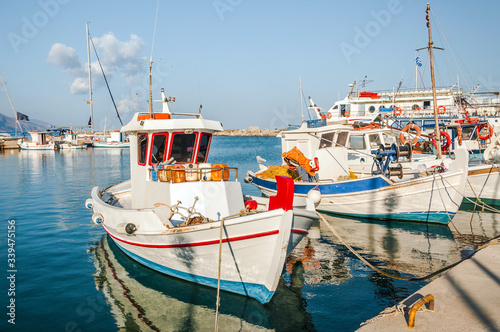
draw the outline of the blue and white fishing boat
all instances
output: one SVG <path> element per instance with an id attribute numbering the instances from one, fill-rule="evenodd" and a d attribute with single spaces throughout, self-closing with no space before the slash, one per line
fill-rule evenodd
<path id="1" fill-rule="evenodd" d="M 289 164 L 293 165 L 286 154 L 289 145 L 300 146 L 305 150 L 309 147 L 308 154 L 304 154 L 306 167 L 297 166 L 295 181 L 295 197 L 312 197 L 317 203 L 317 210 L 345 216 L 372 218 L 388 220 L 419 221 L 447 224 L 453 217 L 461 205 L 464 187 L 467 180 L 468 155 L 465 149 L 456 150 L 456 159 L 447 167 L 426 168 L 424 172 L 413 173 L 411 178 L 398 181 L 396 177 L 402 177 L 404 172 L 403 167 L 388 167 L 389 159 L 381 160 L 373 175 L 358 178 L 350 169 L 348 158 L 348 149 L 343 146 L 321 145 L 321 138 L 327 135 L 334 143 L 342 139 L 342 132 L 337 132 L 329 126 L 314 128 L 309 128 L 304 124 L 298 129 L 286 131 L 281 133 L 283 151 Z M 246 181 L 252 183 L 267 196 L 274 195 L 276 191 L 276 182 L 273 175 L 274 168 L 267 168 L 261 165 L 259 172 L 249 172 Z M 397 149 L 393 148 L 394 153 L 379 150 L 379 156 L 384 154 L 388 158 L 397 158 Z M 308 163 L 318 166 L 316 171 L 308 173 Z"/>
<path id="2" fill-rule="evenodd" d="M 217 288 L 220 280 L 220 289 L 254 298 L 263 303 L 269 302 L 275 291 L 287 256 L 306 234 L 312 223 L 318 219 L 313 202 L 306 199 L 293 200 L 293 181 L 286 178 L 278 179 L 278 196 L 270 198 L 244 196 L 237 175 L 237 170 L 224 165 L 207 163 L 208 155 L 213 132 L 222 131 L 222 126 L 219 122 L 205 119 L 198 113 L 172 113 L 162 89 L 163 113 L 137 113 L 120 131 L 130 137 L 130 161 L 131 179 L 104 189 L 94 187 L 86 206 L 93 209 L 93 221 L 100 224 L 118 246 L 130 257 L 140 263 L 162 273 L 193 282 Z"/>

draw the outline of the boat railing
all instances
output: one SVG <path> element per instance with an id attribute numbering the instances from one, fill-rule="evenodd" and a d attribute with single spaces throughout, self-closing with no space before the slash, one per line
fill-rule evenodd
<path id="1" fill-rule="evenodd" d="M 234 176 L 234 181 L 238 182 L 238 168 L 234 167 L 229 167 L 226 165 L 215 165 L 212 167 L 199 167 L 189 168 L 188 164 L 175 164 L 173 165 L 155 165 L 149 168 L 150 174 L 150 180 L 153 181 L 173 183 L 207 181 L 211 181 L 216 182 L 229 181 L 231 177 L 231 170 Z"/>

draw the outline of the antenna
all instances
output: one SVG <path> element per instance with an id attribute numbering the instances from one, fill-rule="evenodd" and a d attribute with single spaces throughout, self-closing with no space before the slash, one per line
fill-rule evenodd
<path id="1" fill-rule="evenodd" d="M 361 81 L 360 86 L 360 88 L 364 89 L 366 85 L 367 84 L 373 82 L 373 80 L 367 80 L 367 76 L 365 74 L 365 78 Z"/>
<path id="2" fill-rule="evenodd" d="M 156 13 L 154 29 L 153 36 L 151 54 L 150 60 L 149 75 L 150 100 L 149 107 L 150 114 L 154 113 L 153 112 L 152 93 L 152 66 L 153 60 L 152 62 L 154 44 L 155 38 L 156 29 L 158 13 L 159 6 L 160 0 L 158 0 Z"/>

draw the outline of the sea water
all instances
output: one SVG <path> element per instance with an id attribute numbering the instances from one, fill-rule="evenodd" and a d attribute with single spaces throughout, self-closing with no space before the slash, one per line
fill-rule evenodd
<path id="1" fill-rule="evenodd" d="M 84 208 L 84 203 L 94 185 L 104 188 L 129 178 L 129 149 L 89 149 L 54 151 L 8 151 L 0 155 L 0 309 L 0 331 L 213 331 L 215 319 L 216 290 L 165 276 L 132 261 L 119 250 L 106 235 L 102 227 L 91 223 L 91 211 Z M 263 305 L 252 299 L 223 292 L 221 298 L 219 327 L 224 331 L 274 330 L 279 331 L 354 331 L 364 322 L 418 290 L 425 282 L 400 281 L 378 274 L 363 264 L 323 225 L 318 223 L 311 228 L 308 235 L 288 257 L 278 289 L 270 303 Z M 461 259 L 468 247 L 457 242 L 448 226 L 349 219 L 326 216 L 327 220 L 357 251 L 374 264 L 395 274 L 404 276 L 425 275 Z M 214 137 L 208 162 L 226 164 L 239 169 L 239 180 L 245 194 L 260 195 L 254 186 L 242 182 L 248 170 L 258 171 L 257 154 L 266 160 L 265 165 L 280 165 L 280 139 L 257 137 Z M 496 214 L 482 214 L 478 223 L 468 231 L 487 237 L 498 234 L 499 222 Z M 455 220 L 462 218 L 468 229 L 471 213 L 460 211 Z"/>

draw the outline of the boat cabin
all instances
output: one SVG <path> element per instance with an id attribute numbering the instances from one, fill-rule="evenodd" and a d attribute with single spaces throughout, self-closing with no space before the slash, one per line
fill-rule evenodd
<path id="1" fill-rule="evenodd" d="M 180 200 L 185 208 L 194 206 L 197 211 L 214 220 L 219 220 L 220 216 L 225 216 L 237 213 L 244 207 L 241 185 L 237 181 L 237 169 L 219 164 L 207 164 L 213 132 L 222 131 L 222 125 L 216 121 L 203 119 L 201 114 L 170 113 L 166 98 L 164 98 L 164 113 L 136 113 L 130 122 L 121 129 L 122 133 L 128 135 L 130 142 L 131 198 L 130 206 L 134 209 L 152 208 L 156 205 L 161 204 L 173 206 Z M 236 179 L 230 182 L 230 177 Z"/>

